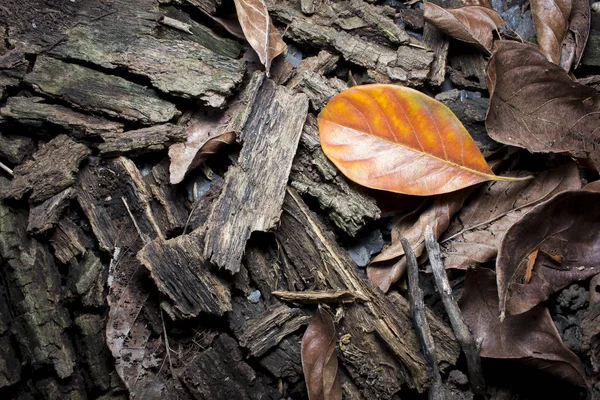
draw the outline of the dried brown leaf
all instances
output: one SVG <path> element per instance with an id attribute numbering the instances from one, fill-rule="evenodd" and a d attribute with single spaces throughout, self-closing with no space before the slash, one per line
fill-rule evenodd
<path id="1" fill-rule="evenodd" d="M 488 65 L 488 85 L 491 97 L 486 123 L 489 135 L 495 140 L 503 143 L 525 148 L 533 152 L 541 152 L 568 153 L 574 157 L 583 158 L 589 157 L 597 169 L 600 163 L 600 96 L 594 89 L 574 82 L 562 68 L 550 62 L 546 58 L 535 46 L 516 42 L 500 41 L 498 47 Z"/>
<path id="2" fill-rule="evenodd" d="M 531 11 L 539 45 L 542 51 L 550 61 L 556 64 L 560 64 L 562 51 L 563 43 L 567 35 L 569 19 L 571 12 L 572 0 L 531 0 Z"/>
<path id="3" fill-rule="evenodd" d="M 171 145 L 168 152 L 170 160 L 170 180 L 171 184 L 176 184 L 181 182 L 187 173 L 200 165 L 208 156 L 217 152 L 223 145 L 232 143 L 236 139 L 236 134 L 229 129 L 229 123 L 230 117 L 234 111 L 235 107 L 231 107 L 229 111 L 216 118 L 209 118 L 201 113 L 197 113 L 193 116 L 186 130 L 188 136 L 185 143 L 179 143 Z"/>
<path id="4" fill-rule="evenodd" d="M 586 386 L 584 367 L 579 358 L 564 345 L 548 311 L 543 305 L 539 305 L 525 313 L 513 316 L 508 316 L 502 323 L 499 318 L 498 303 L 498 292 L 496 286 L 496 277 L 493 271 L 484 268 L 468 269 L 463 295 L 459 303 L 461 310 L 466 321 L 473 333 L 476 342 L 481 343 L 481 356 L 487 358 L 510 359 L 519 360 L 531 366 L 555 375 L 575 385 Z"/>
<path id="5" fill-rule="evenodd" d="M 427 1 L 424 10 L 424 19 L 453 38 L 462 41 L 472 44 L 488 52 L 491 52 L 494 37 L 493 33 L 506 24 L 500 15 L 492 9 L 484 6 L 468 6 L 452 9 L 445 9 Z"/>
<path id="6" fill-rule="evenodd" d="M 284 51 L 287 47 L 283 41 L 281 36 L 273 24 L 270 17 L 264 0 L 234 0 L 239 22 L 246 38 L 258 55 L 266 70 L 267 76 L 269 76 L 270 67 L 273 59 Z"/>
<path id="7" fill-rule="evenodd" d="M 568 29 L 569 31 L 568 38 L 572 36 L 572 40 L 575 44 L 570 48 L 574 55 L 566 54 L 563 50 L 563 59 L 573 59 L 571 67 L 576 68 L 578 67 L 584 52 L 588 38 L 590 30 L 591 17 L 590 4 L 589 0 L 572 0 L 572 6 Z"/>
<path id="8" fill-rule="evenodd" d="M 303 337 L 301 348 L 301 354 L 302 366 L 308 393 L 309 400 L 342 400 L 342 394 L 338 371 L 338 361 L 335 353 L 336 343 L 336 339 L 335 328 L 333 319 L 329 313 L 320 307 L 311 321 Z"/>
<path id="9" fill-rule="evenodd" d="M 589 183 L 582 188 L 582 190 L 591 191 L 595 191 L 600 192 L 600 180 L 599 180 Z"/>
<path id="10" fill-rule="evenodd" d="M 525 283 L 529 283 L 531 279 L 533 271 L 534 266 L 538 255 L 539 253 L 539 249 L 537 249 L 530 253 L 527 257 L 527 267 L 525 277 Z"/>
<path id="11" fill-rule="evenodd" d="M 467 188 L 462 190 L 437 196 L 433 200 L 424 210 L 418 210 L 400 219 L 392 230 L 392 244 L 385 248 L 373 261 L 367 270 L 368 278 L 386 293 L 390 286 L 403 276 L 407 266 L 403 248 L 400 240 L 403 236 L 408 240 L 416 257 L 420 257 L 425 248 L 424 233 L 427 225 L 431 225 L 436 239 L 446 230 L 453 215 L 461 209 L 465 200 L 473 190 L 473 188 Z M 382 265 L 383 262 L 399 258 L 403 257 L 390 266 Z"/>
<path id="12" fill-rule="evenodd" d="M 520 220 L 508 229 L 502 241 L 497 260 L 497 277 L 499 296 L 499 307 L 502 316 L 506 313 L 510 315 L 524 313 L 548 298 L 551 294 L 575 281 L 587 278 L 600 273 L 600 193 L 580 190 L 561 192 L 549 200 L 535 207 Z M 540 250 L 533 271 L 531 280 L 527 285 L 523 280 L 526 268 L 527 256 L 536 249 Z"/>
<path id="13" fill-rule="evenodd" d="M 469 199 L 453 220 L 448 229 L 442 237 L 441 243 L 444 247 L 445 261 L 446 268 L 466 269 L 470 266 L 495 260 L 502 239 L 507 229 L 520 219 L 524 214 L 534 206 L 550 198 L 557 193 L 567 190 L 580 189 L 581 183 L 576 163 L 572 162 L 560 167 L 539 173 L 531 181 L 511 182 L 498 182 L 494 184 L 486 184 L 480 187 Z M 512 174 L 518 176 L 530 175 L 527 171 Z"/>

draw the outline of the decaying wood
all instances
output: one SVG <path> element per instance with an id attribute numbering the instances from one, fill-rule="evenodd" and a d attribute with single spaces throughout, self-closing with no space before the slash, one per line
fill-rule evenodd
<path id="1" fill-rule="evenodd" d="M 60 105 L 46 103 L 42 97 L 10 97 L 5 105 L 0 110 L 0 116 L 2 120 L 11 121 L 31 126 L 35 129 L 44 128 L 59 129 L 72 136 L 80 138 L 88 136 L 97 136 L 101 134 L 110 132 L 115 134 L 123 131 L 123 124 L 115 121 L 110 121 L 88 113 L 82 113 Z"/>
<path id="2" fill-rule="evenodd" d="M 11 301 L 12 313 L 11 328 L 19 345 L 19 349 L 24 361 L 36 370 L 49 367 L 61 380 L 73 375 L 75 364 L 75 353 L 66 331 L 70 326 L 70 318 L 68 312 L 60 302 L 61 292 L 61 278 L 52 256 L 46 246 L 27 236 L 26 229 L 27 215 L 0 202 L 0 256 L 6 276 L 10 299 L 20 299 Z"/>
<path id="3" fill-rule="evenodd" d="M 25 77 L 25 81 L 33 86 L 36 90 L 49 96 L 58 98 L 86 111 L 99 112 L 115 117 L 147 124 L 159 123 L 168 121 L 179 113 L 174 104 L 161 99 L 153 90 L 116 76 L 106 74 L 84 67 L 45 56 L 37 57 L 33 71 Z"/>
<path id="4" fill-rule="evenodd" d="M 266 79 L 263 83 L 254 103 L 250 115 L 241 132 L 241 139 L 244 143 L 237 164 L 228 169 L 221 194 L 214 204 L 207 222 L 206 243 L 204 253 L 207 259 L 221 267 L 234 272 L 238 272 L 247 241 L 253 231 L 266 231 L 273 228 L 279 219 L 289 173 L 308 110 L 308 101 L 305 95 L 294 95 L 286 88 L 278 87 L 271 81 Z"/>
<path id="5" fill-rule="evenodd" d="M 141 173 L 132 161 L 124 157 L 120 157 L 106 161 L 90 163 L 80 171 L 76 188 L 78 201 L 89 221 L 93 231 L 99 242 L 101 248 L 112 253 L 115 244 L 124 241 L 136 241 L 137 233 L 133 224 L 121 199 L 124 196 L 130 208 L 134 210 L 135 217 L 142 234 L 149 238 L 159 237 L 164 238 L 168 232 L 182 228 L 185 221 L 185 213 L 178 207 L 176 202 L 170 202 L 167 197 L 170 187 L 159 189 L 147 183 Z M 163 176 L 165 172 L 163 164 Z"/>
<path id="6" fill-rule="evenodd" d="M 181 313 L 186 317 L 194 317 L 203 312 L 220 315 L 231 310 L 231 299 L 230 288 L 226 281 L 216 275 L 211 270 L 211 265 L 207 262 L 202 254 L 203 237 L 200 233 L 195 232 L 166 241 L 159 238 L 143 248 L 138 254 L 138 258 L 149 270 L 154 281 L 160 290 L 170 298 Z"/>
<path id="7" fill-rule="evenodd" d="M 260 261 L 261 255 L 249 249 L 250 274 L 263 293 L 276 290 L 297 290 L 313 288 L 320 290 L 347 290 L 358 292 L 369 301 L 354 303 L 344 306 L 344 317 L 341 322 L 341 329 L 352 335 L 352 343 L 356 343 L 356 349 L 349 345 L 348 350 L 340 354 L 342 362 L 365 398 L 390 397 L 404 384 L 423 390 L 429 385 L 430 377 L 426 361 L 418 351 L 418 341 L 410 326 L 410 319 L 407 310 L 401 311 L 369 281 L 359 278 L 354 264 L 338 246 L 315 215 L 309 210 L 297 194 L 290 189 L 286 198 L 280 227 L 275 233 L 281 248 L 280 257 L 284 256 L 278 271 L 274 272 L 269 261 Z M 447 347 L 438 348 L 438 358 L 452 365 L 456 360 L 459 350 L 450 330 L 447 328 L 434 332 L 438 341 L 446 343 Z"/>
<path id="8" fill-rule="evenodd" d="M 54 231 L 50 236 L 50 243 L 54 251 L 55 257 L 60 260 L 63 264 L 67 264 L 72 259 L 77 256 L 86 252 L 86 249 L 94 247 L 94 241 L 87 235 L 74 223 L 69 218 L 63 217 Z"/>
<path id="9" fill-rule="evenodd" d="M 414 327 L 420 342 L 423 353 L 431 369 L 433 380 L 427 396 L 431 400 L 445 400 L 445 390 L 442 381 L 436 356 L 436 345 L 434 340 L 426 317 L 423 293 L 419 285 L 419 272 L 418 263 L 409 241 L 405 238 L 401 238 L 401 242 L 407 259 L 407 270 L 410 308 Z"/>
<path id="10" fill-rule="evenodd" d="M 29 160 L 14 168 L 14 178 L 5 190 L 0 191 L 0 198 L 14 198 L 19 199 L 31 191 L 30 201 L 35 203 L 44 201 L 70 187 L 75 181 L 75 174 L 82 160 L 90 154 L 90 150 L 85 146 L 75 142 L 65 135 L 60 135 L 41 147 Z"/>
<path id="11" fill-rule="evenodd" d="M 425 231 L 425 243 L 427 250 L 437 288 L 447 313 L 457 340 L 460 344 L 466 358 L 470 384 L 474 393 L 483 395 L 485 391 L 485 381 L 484 381 L 479 350 L 469 329 L 454 298 L 442 259 L 441 251 L 437 242 L 434 236 L 432 228 L 428 225 Z"/>
<path id="12" fill-rule="evenodd" d="M 344 303 L 350 303 L 356 301 L 368 301 L 368 298 L 363 295 L 362 293 L 345 290 L 338 290 L 334 291 L 303 291 L 299 292 L 285 291 L 275 291 L 271 294 L 282 300 L 294 303 L 303 304 L 308 304 L 331 303 L 335 304 Z"/>
<path id="13" fill-rule="evenodd" d="M 72 27 L 68 32 L 66 39 L 49 51 L 53 56 L 65 59 L 75 59 L 95 64 L 105 68 L 124 68 L 131 72 L 148 78 L 154 87 L 165 93 L 186 98 L 197 98 L 214 107 L 222 106 L 235 87 L 241 82 L 245 68 L 242 61 L 220 55 L 209 49 L 210 43 L 199 44 L 191 40 L 153 37 L 153 30 L 157 28 L 160 14 L 152 0 L 138 0 L 134 2 L 123 0 L 115 0 L 113 5 L 119 12 L 97 21 Z"/>
<path id="14" fill-rule="evenodd" d="M 75 195 L 73 188 L 69 188 L 52 197 L 40 204 L 31 208 L 29 216 L 27 231 L 30 233 L 37 234 L 42 233 L 55 226 L 58 222 L 63 213 L 68 206 L 70 201 Z"/>
<path id="15" fill-rule="evenodd" d="M 402 45 L 410 42 L 410 37 L 405 30 L 400 28 L 389 15 L 384 15 L 383 8 L 366 3 L 361 0 L 351 0 L 348 5 L 352 12 L 363 20 L 370 30 L 380 31 L 391 44 L 398 45 Z"/>
<path id="16" fill-rule="evenodd" d="M 244 357 L 235 340 L 226 334 L 221 334 L 213 342 L 211 348 L 199 353 L 182 371 L 181 381 L 193 398 L 199 400 L 208 399 L 225 400 L 238 399 L 242 400 L 265 399 L 276 399 L 281 397 L 268 378 L 256 372 L 244 361 Z M 207 385 L 206 382 L 220 382 L 219 385 Z"/>
<path id="17" fill-rule="evenodd" d="M 107 156 L 115 156 L 127 154 L 132 155 L 137 155 L 148 152 L 153 152 L 165 150 L 172 144 L 185 141 L 187 136 L 183 127 L 171 124 L 164 124 L 130 131 L 122 132 L 109 132 L 101 134 L 104 143 L 100 144 L 99 149 L 101 154 Z"/>
<path id="18" fill-rule="evenodd" d="M 78 297 L 84 307 L 92 307 L 99 308 L 103 306 L 105 301 L 105 284 L 108 272 L 101 260 L 91 251 L 87 251 L 79 262 L 72 260 L 70 264 L 69 275 L 67 279 L 67 286 L 73 297 Z"/>
<path id="19" fill-rule="evenodd" d="M 296 87 L 303 79 L 305 72 L 309 71 L 319 75 L 323 75 L 333 70 L 340 57 L 324 50 L 321 50 L 317 56 L 309 57 L 303 59 L 297 69 L 293 70 L 294 76 L 286 82 L 286 86 L 292 89 Z"/>
<path id="20" fill-rule="evenodd" d="M 17 165 L 21 163 L 34 152 L 34 144 L 33 139 L 23 136 L 8 134 L 0 132 L 0 159 L 4 160 L 14 165 Z"/>
<path id="21" fill-rule="evenodd" d="M 362 40 L 360 36 L 336 29 L 333 25 L 338 25 L 345 29 L 356 28 L 355 22 L 359 22 L 359 26 L 366 26 L 365 22 L 354 14 L 346 20 L 350 25 L 344 24 L 344 18 L 338 18 L 339 12 L 335 7 L 347 7 L 346 3 L 324 3 L 315 14 L 309 17 L 302 14 L 298 3 L 289 0 L 281 1 L 270 0 L 269 5 L 269 10 L 274 18 L 287 26 L 285 36 L 293 40 L 321 48 L 332 49 L 341 54 L 346 60 L 368 69 L 375 75 L 384 77 L 389 81 L 405 83 L 411 85 L 422 85 L 427 77 L 430 65 L 433 59 L 433 53 L 428 50 L 402 45 L 395 51 L 386 46 Z"/>
<path id="22" fill-rule="evenodd" d="M 482 53 L 464 45 L 460 47 L 461 51 L 449 57 L 449 65 L 448 69 L 451 80 L 457 87 L 472 90 L 478 90 L 487 89 L 487 79 L 486 70 L 487 62 Z"/>
<path id="23" fill-rule="evenodd" d="M 240 345 L 249 349 L 251 356 L 261 356 L 278 344 L 284 337 L 297 330 L 302 326 L 308 324 L 310 317 L 304 314 L 300 309 L 292 308 L 279 304 L 269 308 L 261 316 L 252 319 L 245 323 L 241 328 L 241 333 L 239 336 Z"/>
<path id="24" fill-rule="evenodd" d="M 445 80 L 447 59 L 450 40 L 445 34 L 433 26 L 432 24 L 425 22 L 423 29 L 423 40 L 434 52 L 434 57 L 428 77 L 429 83 L 434 86 L 441 86 Z"/>
<path id="25" fill-rule="evenodd" d="M 93 389 L 101 391 L 106 391 L 110 389 L 111 385 L 111 374 L 113 370 L 112 366 L 105 361 L 109 359 L 110 355 L 104 343 L 97 338 L 105 336 L 105 322 L 103 317 L 99 315 L 89 314 L 83 314 L 74 319 L 74 324 L 77 329 L 80 340 L 76 344 L 78 355 L 89 374 Z"/>
<path id="26" fill-rule="evenodd" d="M 298 151 L 294 160 L 290 177 L 290 185 L 302 194 L 307 194 L 315 198 L 337 226 L 349 234 L 353 236 L 370 221 L 378 219 L 380 215 L 380 211 L 372 197 L 360 190 L 357 185 L 346 179 L 323 153 L 320 144 L 317 125 L 315 117 L 309 116 L 303 130 Z"/>

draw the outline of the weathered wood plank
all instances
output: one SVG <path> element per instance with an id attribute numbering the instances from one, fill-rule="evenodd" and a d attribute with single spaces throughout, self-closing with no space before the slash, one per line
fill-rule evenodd
<path id="1" fill-rule="evenodd" d="M 153 152 L 165 150 L 172 144 L 185 141 L 187 137 L 187 135 L 183 127 L 171 124 L 164 124 L 145 128 L 123 132 L 116 131 L 103 133 L 100 135 L 105 142 L 99 145 L 100 154 L 107 156 L 115 156 L 127 154 L 132 155 L 137 155 L 149 152 Z"/>
<path id="2" fill-rule="evenodd" d="M 90 150 L 85 146 L 75 142 L 65 135 L 60 135 L 44 145 L 26 162 L 14 168 L 14 178 L 6 188 L 0 192 L 0 199 L 7 198 L 22 198 L 26 193 L 31 192 L 30 201 L 35 203 L 44 201 L 71 186 L 75 181 L 75 174 L 82 160 L 90 154 Z"/>
<path id="3" fill-rule="evenodd" d="M 138 258 L 149 270 L 153 279 L 160 291 L 169 296 L 179 310 L 186 317 L 196 317 L 199 313 L 204 312 L 219 315 L 231 310 L 231 298 L 230 289 L 227 283 L 212 272 L 210 264 L 205 260 L 202 254 L 202 235 L 196 232 L 166 241 L 161 239 L 155 240 L 138 252 Z"/>
<path id="4" fill-rule="evenodd" d="M 110 69 L 123 68 L 130 72 L 148 78 L 154 87 L 163 92 L 176 96 L 192 99 L 198 99 L 213 107 L 219 107 L 225 104 L 226 99 L 241 82 L 245 71 L 245 65 L 243 61 L 219 54 L 208 47 L 218 47 L 222 52 L 225 39 L 221 39 L 214 35 L 207 35 L 206 28 L 201 32 L 196 29 L 196 41 L 177 35 L 165 35 L 159 38 L 154 36 L 159 15 L 155 2 L 143 1 L 114 0 L 119 13 L 91 23 L 77 25 L 68 31 L 66 39 L 52 49 L 49 54 L 62 59 L 86 61 Z M 145 19 L 145 14 L 156 15 L 153 20 Z"/>
<path id="5" fill-rule="evenodd" d="M 67 279 L 67 286 L 73 298 L 78 299 L 84 307 L 92 307 L 99 308 L 104 306 L 105 302 L 105 296 L 104 291 L 108 273 L 107 269 L 99 258 L 91 251 L 86 251 L 80 262 L 71 262 L 69 270 L 69 275 Z"/>
<path id="6" fill-rule="evenodd" d="M 86 67 L 64 62 L 47 56 L 39 56 L 36 61 L 33 71 L 26 75 L 24 80 L 40 92 L 66 101 L 86 111 L 99 112 L 115 117 L 147 124 L 163 123 L 170 120 L 179 113 L 174 104 L 161 99 L 157 95 L 153 90 L 116 76 L 104 74 Z"/>
<path id="7" fill-rule="evenodd" d="M 43 98 L 39 97 L 12 97 L 7 100 L 5 106 L 0 109 L 0 115 L 4 121 L 12 121 L 22 124 L 30 125 L 35 128 L 59 128 L 69 135 L 80 138 L 88 136 L 97 136 L 103 133 L 111 132 L 115 133 L 123 131 L 123 124 L 118 122 L 107 120 L 89 113 L 82 113 L 60 105 L 45 103 Z"/>
<path id="8" fill-rule="evenodd" d="M 238 272 L 247 241 L 253 231 L 266 231 L 273 228 L 279 219 L 289 173 L 308 110 L 308 100 L 304 94 L 293 94 L 286 88 L 276 86 L 271 80 L 265 80 L 256 96 L 250 116 L 242 129 L 241 138 L 244 143 L 237 163 L 228 170 L 221 194 L 214 204 L 207 222 L 206 242 L 204 252 L 206 258 L 221 267 L 234 272 Z"/>

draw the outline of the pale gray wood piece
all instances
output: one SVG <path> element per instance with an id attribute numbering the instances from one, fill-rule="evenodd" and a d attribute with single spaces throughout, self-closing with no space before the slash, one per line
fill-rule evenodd
<path id="1" fill-rule="evenodd" d="M 308 111 L 308 98 L 303 94 L 293 94 L 289 89 L 276 86 L 271 80 L 265 79 L 255 99 L 250 115 L 241 131 L 242 148 L 237 163 L 228 169 L 221 194 L 214 204 L 207 222 L 206 242 L 204 252 L 205 257 L 220 267 L 235 273 L 239 271 L 247 240 L 253 231 L 267 231 L 275 227 L 278 222 L 285 193 L 285 189 L 293 160 Z"/>

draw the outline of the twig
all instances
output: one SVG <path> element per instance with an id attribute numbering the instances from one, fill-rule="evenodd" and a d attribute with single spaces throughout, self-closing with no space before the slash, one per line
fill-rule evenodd
<path id="1" fill-rule="evenodd" d="M 7 172 L 9 175 L 14 176 L 13 171 L 13 170 L 4 164 L 5 163 L 0 162 L 0 168 Z"/>
<path id="2" fill-rule="evenodd" d="M 440 241 L 440 244 L 444 243 L 464 233 L 469 231 L 491 223 L 507 215 L 512 212 L 517 211 L 526 207 L 532 206 L 543 201 L 543 197 L 539 199 L 535 200 L 522 205 L 513 209 L 511 209 L 498 215 L 480 223 L 471 226 L 463 229 L 460 231 Z"/>
<path id="3" fill-rule="evenodd" d="M 427 225 L 425 232 L 425 242 L 436 285 L 449 318 L 456 337 L 466 357 L 468 372 L 472 390 L 476 394 L 483 394 L 485 390 L 485 383 L 482 372 L 481 361 L 478 349 L 469 329 L 453 296 L 452 290 L 442 260 L 440 247 L 436 241 L 431 226 Z"/>
<path id="4" fill-rule="evenodd" d="M 281 300 L 304 304 L 327 303 L 332 303 L 336 304 L 343 303 L 351 303 L 357 301 L 369 301 L 369 300 L 364 293 L 358 291 L 340 290 L 335 291 L 273 291 L 272 294 Z"/>
<path id="5" fill-rule="evenodd" d="M 121 197 L 123 203 L 137 231 L 139 236 L 142 240 L 144 244 L 148 244 L 151 240 L 145 235 L 142 232 L 139 226 L 130 209 L 126 199 L 125 197 Z"/>
<path id="6" fill-rule="evenodd" d="M 173 378 L 175 375 L 171 358 L 170 351 L 171 353 L 171 349 L 170 347 L 167 333 L 162 309 L 161 308 L 160 313 L 160 314 L 162 325 L 165 341 L 165 345 L 171 373 Z"/>
<path id="7" fill-rule="evenodd" d="M 407 259 L 408 269 L 409 300 L 414 327 L 420 342 L 424 356 L 431 367 L 433 381 L 432 385 L 429 389 L 428 396 L 429 400 L 440 400 L 445 399 L 445 393 L 435 353 L 435 345 L 429 327 L 425 312 L 425 308 L 422 291 L 419 286 L 418 273 L 418 264 L 415 256 L 410 244 L 406 238 L 401 238 L 401 242 Z"/>
<path id="8" fill-rule="evenodd" d="M 184 22 L 166 16 L 162 16 L 159 20 L 159 24 L 160 23 L 164 25 L 178 30 L 189 34 L 193 34 L 191 30 L 191 26 L 188 24 Z"/>

